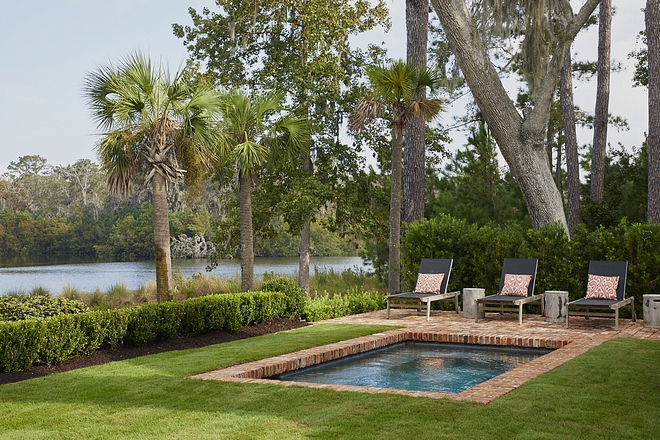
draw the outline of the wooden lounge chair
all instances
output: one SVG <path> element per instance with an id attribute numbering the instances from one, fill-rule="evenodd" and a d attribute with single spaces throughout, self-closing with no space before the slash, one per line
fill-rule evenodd
<path id="1" fill-rule="evenodd" d="M 634 308 L 634 297 L 625 298 L 625 290 L 627 275 L 627 261 L 589 261 L 587 293 L 585 297 L 568 303 L 566 317 L 566 328 L 569 328 L 569 315 L 589 317 L 615 317 L 615 327 L 618 331 L 619 308 L 629 307 L 632 315 L 632 321 L 636 322 L 636 316 Z M 570 311 L 571 307 L 575 311 Z"/>
<path id="2" fill-rule="evenodd" d="M 504 261 L 499 289 L 497 294 L 484 297 L 475 300 L 477 308 L 474 322 L 478 322 L 480 311 L 494 311 L 502 313 L 507 312 L 518 312 L 519 316 L 519 325 L 522 324 L 523 305 L 533 302 L 539 301 L 541 305 L 541 313 L 544 314 L 544 304 L 543 300 L 544 294 L 534 295 L 534 289 L 538 260 L 536 259 L 516 259 L 506 258 Z"/>
<path id="3" fill-rule="evenodd" d="M 413 308 L 419 311 L 422 307 L 422 303 L 426 303 L 426 313 L 427 321 L 430 320 L 430 311 L 431 303 L 435 301 L 446 301 L 453 300 L 456 313 L 460 312 L 458 300 L 461 291 L 446 293 L 447 287 L 453 261 L 452 259 L 422 259 L 420 265 L 415 291 L 390 295 L 387 298 L 387 317 L 389 320 L 390 314 L 390 308 Z"/>

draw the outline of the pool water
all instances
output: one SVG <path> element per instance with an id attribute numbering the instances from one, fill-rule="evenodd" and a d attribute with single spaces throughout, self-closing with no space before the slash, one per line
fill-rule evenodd
<path id="1" fill-rule="evenodd" d="M 428 391 L 450 393 L 458 393 L 550 352 L 553 350 L 529 348 L 407 341 L 363 353 L 274 376 L 270 379 L 300 382 L 362 386 L 418 391 Z"/>

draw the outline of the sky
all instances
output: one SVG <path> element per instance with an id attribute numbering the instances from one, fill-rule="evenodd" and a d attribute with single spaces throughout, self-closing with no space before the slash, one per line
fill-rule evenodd
<path id="1" fill-rule="evenodd" d="M 51 165 L 71 165 L 80 159 L 97 159 L 93 148 L 100 137 L 81 91 L 85 76 L 100 65 L 116 62 L 126 55 L 139 50 L 156 59 L 162 56 L 174 70 L 188 58 L 183 43 L 172 34 L 172 23 L 191 24 L 188 8 L 216 7 L 212 0 L 42 0 L 26 0 L 6 5 L 0 17 L 0 94 L 3 98 L 0 108 L 0 173 L 5 172 L 8 164 L 24 155 L 38 155 L 46 158 Z M 633 62 L 627 55 L 639 45 L 636 40 L 638 32 L 644 28 L 643 8 L 646 0 L 612 0 L 616 10 L 612 32 L 612 58 L 628 67 L 625 71 L 612 74 L 610 113 L 628 119 L 630 130 L 622 133 L 609 129 L 609 142 L 615 145 L 620 142 L 628 148 L 641 145 L 647 125 L 646 89 L 632 87 Z M 369 41 L 385 43 L 392 58 L 405 58 L 405 0 L 385 0 L 393 15 L 393 27 L 387 35 L 381 31 L 372 32 L 356 40 L 357 45 Z M 579 35 L 573 48 L 574 58 L 581 60 L 596 60 L 597 32 L 595 28 Z M 596 81 L 586 82 L 574 81 L 576 105 L 593 113 Z M 451 104 L 443 120 L 444 125 L 451 125 L 453 115 L 461 114 L 467 102 L 465 98 Z M 449 149 L 454 150 L 465 143 L 465 133 L 453 132 L 449 134 L 455 139 Z M 591 143 L 592 132 L 581 129 L 578 134 L 580 144 Z M 572 0 L 573 5 L 581 5 L 583 1 Z M 509 94 L 515 96 L 515 88 Z"/>

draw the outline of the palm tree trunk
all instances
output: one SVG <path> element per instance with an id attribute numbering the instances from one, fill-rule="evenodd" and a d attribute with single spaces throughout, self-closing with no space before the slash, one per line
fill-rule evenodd
<path id="1" fill-rule="evenodd" d="M 611 35 L 612 5 L 610 0 L 602 0 L 599 8 L 599 29 L 598 52 L 597 81 L 596 103 L 594 118 L 593 150 L 591 168 L 591 182 L 590 195 L 592 200 L 599 203 L 603 202 L 607 138 L 608 113 L 610 90 L 610 57 Z"/>
<path id="2" fill-rule="evenodd" d="M 152 198 L 153 214 L 154 236 L 156 267 L 156 285 L 157 283 L 156 297 L 158 302 L 167 301 L 172 284 L 172 274 L 170 244 L 170 231 L 169 226 L 166 182 L 165 177 L 156 172 L 152 179 Z"/>
<path id="3" fill-rule="evenodd" d="M 425 121 L 420 117 L 413 117 L 406 128 L 405 139 L 406 146 L 404 152 L 403 185 L 403 217 L 405 222 L 421 221 L 424 215 L 425 171 Z M 416 69 L 420 69 L 426 65 L 427 57 L 429 0 L 406 0 L 407 57 L 408 63 Z"/>
<path id="4" fill-rule="evenodd" d="M 579 161 L 577 139 L 575 123 L 574 104 L 572 80 L 572 65 L 570 49 L 566 55 L 560 81 L 560 88 L 562 113 L 564 132 L 564 140 L 567 168 L 567 199 L 568 223 L 569 231 L 573 231 L 580 221 L 580 194 Z"/>
<path id="5" fill-rule="evenodd" d="M 648 219 L 651 223 L 660 224 L 660 0 L 647 0 L 645 14 L 648 52 L 648 108 L 649 114 L 647 146 L 648 150 Z"/>
<path id="6" fill-rule="evenodd" d="M 402 165 L 403 130 L 395 128 L 392 131 L 392 159 L 391 182 L 390 219 L 389 252 L 389 259 L 388 290 L 389 294 L 395 294 L 400 292 L 400 238 L 401 216 L 401 191 Z"/>
<path id="7" fill-rule="evenodd" d="M 240 218 L 241 266 L 241 271 L 242 291 L 253 291 L 255 283 L 254 276 L 254 259 L 253 236 L 252 213 L 251 203 L 252 187 L 251 173 L 245 174 L 240 172 L 239 183 L 239 200 L 240 204 L 239 213 Z"/>

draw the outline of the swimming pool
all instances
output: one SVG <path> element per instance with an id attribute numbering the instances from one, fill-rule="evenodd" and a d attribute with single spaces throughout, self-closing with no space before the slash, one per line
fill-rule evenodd
<path id="1" fill-rule="evenodd" d="M 410 341 L 406 341 L 373 350 L 272 376 L 269 379 L 298 382 L 347 385 L 418 391 L 427 391 L 449 393 L 458 393 L 544 355 L 551 352 L 551 349 L 532 348 Z"/>

